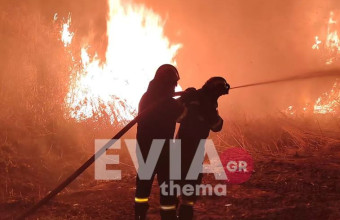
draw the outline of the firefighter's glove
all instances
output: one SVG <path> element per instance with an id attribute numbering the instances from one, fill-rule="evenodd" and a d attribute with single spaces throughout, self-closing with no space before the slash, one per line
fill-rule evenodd
<path id="1" fill-rule="evenodd" d="M 184 92 L 181 97 L 181 101 L 185 103 L 189 103 L 193 101 L 196 101 L 197 99 L 197 90 L 195 88 L 191 87 L 190 87 L 188 88 L 184 91 Z"/>

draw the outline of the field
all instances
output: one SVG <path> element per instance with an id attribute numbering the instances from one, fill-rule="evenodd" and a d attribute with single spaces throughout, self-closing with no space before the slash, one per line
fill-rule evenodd
<path id="1" fill-rule="evenodd" d="M 254 159 L 254 171 L 249 181 L 238 185 L 227 184 L 227 196 L 202 196 L 195 206 L 195 219 L 340 219 L 340 102 L 339 63 L 340 48 L 338 6 L 340 0 L 315 1 L 262 1 L 260 5 L 255 1 L 166 1 L 146 0 L 120 1 L 116 0 L 78 1 L 33 0 L 25 1 L 0 0 L 0 104 L 0 219 L 13 219 L 45 196 L 87 160 L 94 152 L 94 139 L 108 139 L 118 132 L 135 113 L 140 97 L 145 91 L 157 68 L 164 63 L 176 63 L 181 77 L 179 83 L 184 89 L 193 86 L 200 88 L 209 78 L 218 74 L 226 78 L 232 87 L 241 85 L 292 77 L 301 78 L 301 73 L 316 72 L 334 72 L 337 76 L 319 78 L 234 90 L 219 104 L 219 110 L 224 120 L 223 131 L 210 134 L 220 154 L 232 147 L 246 149 Z M 28 219 L 133 219 L 133 210 L 136 171 L 124 146 L 119 152 L 121 163 L 116 167 L 122 170 L 122 181 L 95 181 L 93 165 L 51 201 L 36 212 Z M 151 205 L 148 215 L 150 219 L 159 219 L 159 194 L 155 180 L 151 198 Z M 204 178 L 204 183 L 215 184 L 219 183 L 208 173 Z M 135 126 L 123 138 L 134 138 L 137 132 Z"/>
<path id="2" fill-rule="evenodd" d="M 340 213 L 338 209 L 340 203 L 340 148 L 339 119 L 329 115 L 296 116 L 290 117 L 283 114 L 266 118 L 234 120 L 226 119 L 223 132 L 210 135 L 220 152 L 232 146 L 246 149 L 254 157 L 255 169 L 250 181 L 239 185 L 228 185 L 227 196 L 223 197 L 212 196 L 202 196 L 195 206 L 195 215 L 197 219 L 333 219 L 340 219 Z M 14 216 L 30 206 L 54 187 L 85 161 L 93 152 L 94 137 L 109 138 L 119 127 L 113 128 L 107 124 L 100 129 L 90 123 L 78 123 L 71 120 L 62 120 L 49 131 L 20 126 L 16 123 L 2 124 L 1 143 L 1 192 L 0 217 L 5 218 Z M 122 171 L 122 181 L 94 181 L 94 170 L 92 166 L 52 201 L 30 218 L 35 219 L 133 219 L 133 204 L 135 181 L 135 170 L 125 148 L 120 151 L 122 165 L 117 165 Z M 151 200 L 150 219 L 158 219 L 158 188 L 155 180 Z M 211 174 L 204 176 L 204 183 L 217 184 Z M 132 138 L 135 134 L 134 128 L 124 138 Z"/>

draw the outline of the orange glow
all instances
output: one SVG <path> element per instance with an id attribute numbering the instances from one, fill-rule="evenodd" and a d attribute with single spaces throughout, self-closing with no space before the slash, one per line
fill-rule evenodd
<path id="1" fill-rule="evenodd" d="M 71 75 L 71 81 L 69 91 L 65 100 L 68 109 L 70 117 L 80 121 L 90 118 L 98 118 L 107 114 L 110 118 L 111 123 L 129 121 L 135 116 L 137 107 L 142 94 L 146 91 L 149 82 L 153 77 L 156 70 L 161 64 L 167 63 L 176 64 L 175 57 L 179 48 L 181 48 L 181 44 L 171 44 L 169 40 L 164 34 L 164 22 L 161 17 L 151 10 L 141 5 L 134 4 L 129 1 L 109 0 L 109 6 L 110 10 L 107 22 L 107 28 L 108 44 L 106 54 L 106 62 L 102 64 L 96 55 L 92 57 L 87 53 L 87 44 L 81 50 L 81 70 Z M 65 47 L 71 43 L 73 34 L 68 31 L 71 22 L 71 18 L 69 21 L 63 25 L 63 31 L 62 39 Z"/>

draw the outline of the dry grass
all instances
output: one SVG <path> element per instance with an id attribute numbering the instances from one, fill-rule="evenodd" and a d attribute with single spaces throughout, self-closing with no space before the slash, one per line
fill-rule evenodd
<path id="1" fill-rule="evenodd" d="M 329 150 L 335 147 L 340 147 L 340 130 L 338 126 L 339 118 L 327 115 L 313 115 L 301 117 L 288 117 L 284 115 L 279 115 L 275 117 L 271 116 L 266 118 L 255 119 L 231 120 L 225 120 L 224 128 L 222 132 L 211 135 L 216 145 L 222 150 L 227 147 L 233 146 L 236 147 L 241 147 L 248 150 L 254 155 L 262 155 L 267 154 L 276 155 L 284 153 L 290 154 L 292 153 L 299 154 L 304 154 L 311 153 L 316 151 Z M 322 119 L 322 124 L 319 123 Z"/>

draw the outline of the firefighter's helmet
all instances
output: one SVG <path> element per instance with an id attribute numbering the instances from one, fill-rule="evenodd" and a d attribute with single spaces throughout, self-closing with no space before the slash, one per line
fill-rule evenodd
<path id="1" fill-rule="evenodd" d="M 218 96 L 224 95 L 229 93 L 230 86 L 227 82 L 223 77 L 212 77 L 203 85 L 202 89 L 207 92 L 215 95 Z"/>
<path id="2" fill-rule="evenodd" d="M 169 64 L 163 64 L 165 65 L 161 65 L 157 70 L 155 75 L 154 80 L 161 82 L 165 84 L 176 84 L 177 86 L 177 81 L 180 79 L 179 74 L 177 70 L 173 65 Z"/>

